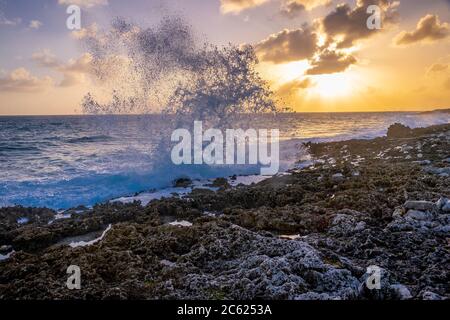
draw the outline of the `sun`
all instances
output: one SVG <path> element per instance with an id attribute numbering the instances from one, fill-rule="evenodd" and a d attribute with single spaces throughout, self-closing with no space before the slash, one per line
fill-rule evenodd
<path id="1" fill-rule="evenodd" d="M 353 89 L 357 84 L 353 78 L 350 74 L 342 73 L 337 73 L 335 74 L 327 74 L 314 76 L 312 80 L 316 84 L 311 89 L 311 94 L 316 94 L 323 98 L 329 99 L 330 98 L 334 98 L 343 97 L 351 95 Z"/>

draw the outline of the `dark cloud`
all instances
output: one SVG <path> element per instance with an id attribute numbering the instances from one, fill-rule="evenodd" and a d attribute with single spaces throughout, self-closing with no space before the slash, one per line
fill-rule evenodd
<path id="1" fill-rule="evenodd" d="M 276 63 L 282 63 L 307 59 L 311 58 L 318 49 L 317 44 L 317 34 L 309 27 L 305 25 L 302 29 L 290 30 L 286 29 L 276 34 L 271 35 L 270 37 L 262 41 L 255 46 L 256 51 L 261 60 Z"/>
<path id="2" fill-rule="evenodd" d="M 307 70 L 306 74 L 311 75 L 328 74 L 342 72 L 348 69 L 349 67 L 357 62 L 356 58 L 351 55 L 344 54 L 334 51 L 326 50 L 320 54 L 320 55 L 310 62 L 311 68 Z"/>
<path id="3" fill-rule="evenodd" d="M 302 4 L 296 1 L 289 1 L 281 7 L 280 12 L 283 13 L 281 14 L 290 18 L 294 18 L 298 16 L 299 14 L 305 10 L 305 6 Z"/>
<path id="4" fill-rule="evenodd" d="M 321 20 L 321 26 L 328 37 L 328 41 L 338 43 L 338 48 L 347 48 L 352 46 L 356 41 L 368 38 L 381 31 L 376 29 L 372 30 L 367 27 L 367 21 L 370 16 L 367 12 L 367 8 L 371 5 L 376 5 L 380 7 L 382 14 L 382 29 L 398 21 L 398 14 L 397 10 L 398 2 L 389 0 L 358 0 L 355 8 L 351 8 L 348 4 L 341 4 L 336 7 L 337 8 Z"/>
<path id="5" fill-rule="evenodd" d="M 428 72 L 429 74 L 434 73 L 440 73 L 448 70 L 449 69 L 449 65 L 448 64 L 436 63 L 435 62 L 428 70 Z"/>
<path id="6" fill-rule="evenodd" d="M 421 18 L 417 25 L 416 29 L 410 32 L 402 31 L 395 39 L 395 43 L 398 45 L 408 45 L 425 41 L 428 42 L 432 42 L 444 39 L 450 36 L 450 27 L 448 23 L 441 23 L 438 16 L 429 14 L 422 18 Z"/>
<path id="7" fill-rule="evenodd" d="M 332 0 L 284 0 L 282 5 L 280 11 L 284 16 L 291 18 L 295 18 L 301 13 L 306 10 L 311 10 L 317 7 L 324 5 L 329 5 Z"/>
<path id="8" fill-rule="evenodd" d="M 306 78 L 302 79 L 295 79 L 284 84 L 278 88 L 277 92 L 279 96 L 283 97 L 287 97 L 291 96 L 299 91 L 299 90 L 303 90 L 311 87 L 314 86 L 314 82 L 309 78 Z"/>

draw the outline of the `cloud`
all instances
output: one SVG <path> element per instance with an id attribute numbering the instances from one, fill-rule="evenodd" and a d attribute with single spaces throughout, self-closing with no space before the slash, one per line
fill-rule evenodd
<path id="1" fill-rule="evenodd" d="M 294 18 L 298 16 L 302 12 L 306 10 L 311 10 L 317 7 L 331 4 L 332 0 L 284 0 L 280 10 L 282 14 L 290 18 Z"/>
<path id="2" fill-rule="evenodd" d="M 449 77 L 444 84 L 444 87 L 448 90 L 450 90 L 450 77 Z"/>
<path id="3" fill-rule="evenodd" d="M 259 6 L 271 0 L 220 0 L 221 2 L 221 12 L 225 14 L 231 13 L 233 14 L 237 14 L 244 10 Z"/>
<path id="4" fill-rule="evenodd" d="M 52 54 L 49 50 L 43 50 L 32 54 L 32 60 L 36 62 L 39 66 L 51 68 L 56 68 L 60 66 L 60 63 L 56 56 Z"/>
<path id="5" fill-rule="evenodd" d="M 305 78 L 303 79 L 295 79 L 284 84 L 277 89 L 277 93 L 282 97 L 289 97 L 296 94 L 299 90 L 303 90 L 311 87 L 315 85 L 314 84 L 313 81 L 309 78 Z"/>
<path id="6" fill-rule="evenodd" d="M 444 39 L 450 36 L 450 25 L 447 23 L 441 23 L 438 16 L 429 14 L 424 17 L 420 19 L 414 31 L 408 32 L 404 31 L 397 35 L 394 40 L 396 45 L 410 45 L 415 43 L 424 42 L 432 42 Z"/>
<path id="7" fill-rule="evenodd" d="M 427 73 L 429 74 L 436 73 L 440 73 L 445 71 L 450 70 L 450 69 L 448 64 L 436 63 L 435 63 L 428 69 Z"/>
<path id="8" fill-rule="evenodd" d="M 77 85 L 86 81 L 86 76 L 93 73 L 92 61 L 92 57 L 89 53 L 85 53 L 77 59 L 72 59 L 66 64 L 60 67 L 59 66 L 59 71 L 64 74 L 64 78 L 60 84 L 60 86 L 64 87 L 68 87 L 72 86 Z"/>
<path id="9" fill-rule="evenodd" d="M 108 5 L 108 0 L 58 0 L 58 3 L 61 5 L 66 5 L 68 6 L 73 5 L 77 5 L 85 9 L 90 8 L 97 6 L 103 6 Z"/>
<path id="10" fill-rule="evenodd" d="M 368 38 L 380 32 L 380 30 L 374 29 L 372 30 L 367 27 L 367 21 L 370 16 L 367 12 L 368 6 L 373 5 L 379 6 L 381 10 L 382 22 L 382 27 L 383 29 L 392 24 L 397 23 L 398 19 L 398 15 L 397 8 L 399 4 L 399 1 L 383 0 L 357 0 L 356 7 L 352 8 L 347 4 L 341 4 L 336 7 L 336 9 L 320 20 L 320 23 L 324 33 L 328 36 L 328 41 L 337 42 L 338 48 L 348 48 L 353 46 L 356 41 Z"/>
<path id="11" fill-rule="evenodd" d="M 79 30 L 75 30 L 71 32 L 72 37 L 76 39 L 80 40 L 88 38 L 95 38 L 97 34 L 98 30 L 98 25 L 95 23 L 94 23 L 86 28 L 82 28 Z"/>
<path id="12" fill-rule="evenodd" d="M 21 24 L 22 20 L 21 18 L 16 18 L 12 19 L 12 20 L 7 18 L 4 13 L 0 7 L 0 27 L 1 25 L 8 26 L 16 26 L 20 24 Z"/>
<path id="13" fill-rule="evenodd" d="M 37 20 L 31 20 L 29 24 L 29 28 L 33 29 L 37 29 L 36 30 L 40 28 L 43 24 L 41 21 Z"/>
<path id="14" fill-rule="evenodd" d="M 277 63 L 283 63 L 307 59 L 311 58 L 317 50 L 317 36 L 309 26 L 303 26 L 305 27 L 294 30 L 288 30 L 286 29 L 276 34 L 272 35 L 266 39 L 260 42 L 255 46 L 256 52 L 262 61 Z"/>
<path id="15" fill-rule="evenodd" d="M 86 75 L 93 74 L 92 60 L 93 60 L 91 55 L 87 53 L 84 54 L 77 59 L 71 59 L 66 63 L 64 63 L 59 60 L 48 50 L 43 50 L 32 55 L 32 60 L 36 62 L 39 66 L 49 68 L 54 70 L 63 74 L 63 79 L 58 86 L 68 87 L 77 85 L 86 81 Z"/>
<path id="16" fill-rule="evenodd" d="M 49 77 L 39 78 L 30 74 L 30 72 L 24 68 L 19 68 L 14 70 L 10 73 L 0 78 L 0 92 L 21 92 L 25 93 L 30 92 L 37 92 L 45 90 L 53 85 L 53 79 Z"/>
<path id="17" fill-rule="evenodd" d="M 310 62 L 311 68 L 307 70 L 306 74 L 309 75 L 330 74 L 335 73 L 342 72 L 348 69 L 349 67 L 357 62 L 356 58 L 351 55 L 346 54 L 334 51 L 327 50 L 323 51 L 323 52 Z"/>

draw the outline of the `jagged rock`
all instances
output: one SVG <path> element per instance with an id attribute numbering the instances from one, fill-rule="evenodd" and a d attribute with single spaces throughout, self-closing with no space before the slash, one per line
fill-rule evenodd
<path id="1" fill-rule="evenodd" d="M 395 123 L 388 128 L 387 137 L 390 138 L 402 138 L 409 137 L 411 136 L 413 132 L 412 129 L 399 123 Z"/>
<path id="2" fill-rule="evenodd" d="M 424 300 L 443 300 L 445 299 L 441 296 L 433 292 L 429 291 L 423 291 L 425 292 L 421 292 L 420 297 Z"/>
<path id="3" fill-rule="evenodd" d="M 13 249 L 13 247 L 9 245 L 4 245 L 0 247 L 0 254 L 6 254 L 12 251 Z"/>
<path id="4" fill-rule="evenodd" d="M 227 179 L 225 178 L 218 178 L 214 180 L 212 184 L 212 187 L 225 188 L 225 189 L 230 188 L 230 185 Z"/>
<path id="5" fill-rule="evenodd" d="M 421 211 L 429 211 L 433 209 L 435 205 L 433 202 L 427 201 L 407 201 L 404 205 L 405 208 L 408 209 L 416 210 Z"/>
<path id="6" fill-rule="evenodd" d="M 422 166 L 424 166 L 431 165 L 431 161 L 429 160 L 423 160 L 421 161 L 417 161 L 413 162 L 416 163 Z M 418 154 L 418 158 L 420 158 L 419 156 Z"/>
<path id="7" fill-rule="evenodd" d="M 335 173 L 337 174 L 332 175 L 332 181 L 337 182 L 341 182 L 345 180 L 345 178 L 343 174 L 341 173 Z"/>
<path id="8" fill-rule="evenodd" d="M 192 185 L 192 180 L 188 178 L 179 178 L 173 182 L 174 187 L 180 188 L 184 188 L 188 187 Z"/>
<path id="9" fill-rule="evenodd" d="M 373 275 L 367 272 L 360 278 L 360 284 L 358 289 L 361 296 L 367 299 L 374 300 L 379 300 L 388 299 L 391 295 L 391 277 L 390 272 L 383 268 L 379 268 L 379 273 L 380 277 L 379 281 L 380 287 L 378 288 L 370 288 L 367 284 L 369 277 Z M 375 284 L 374 282 L 370 284 Z"/>
<path id="10" fill-rule="evenodd" d="M 399 300 L 408 300 L 413 298 L 413 297 L 410 291 L 406 286 L 399 284 L 393 284 L 395 285 L 391 285 L 390 288 L 394 297 Z"/>
<path id="11" fill-rule="evenodd" d="M 445 197 L 442 197 L 437 201 L 436 206 L 439 210 L 441 210 L 445 212 L 450 212 L 450 201 L 449 199 Z"/>
<path id="12" fill-rule="evenodd" d="M 414 210 L 409 210 L 405 216 L 405 217 L 410 218 L 416 220 L 428 220 L 431 218 L 430 214 L 427 213 L 422 211 Z"/>
<path id="13" fill-rule="evenodd" d="M 392 218 L 395 219 L 401 218 L 404 214 L 404 210 L 402 208 L 398 208 L 396 209 L 395 209 L 392 215 Z"/>
<path id="14" fill-rule="evenodd" d="M 444 167 L 440 168 L 434 167 L 427 167 L 423 169 L 427 172 L 431 174 L 439 175 L 443 175 L 447 176 L 450 175 L 450 167 Z"/>

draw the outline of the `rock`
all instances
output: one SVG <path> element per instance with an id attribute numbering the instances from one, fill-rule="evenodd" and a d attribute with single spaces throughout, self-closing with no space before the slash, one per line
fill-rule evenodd
<path id="1" fill-rule="evenodd" d="M 442 197 L 441 197 L 436 204 L 436 207 L 440 210 L 446 212 L 450 212 L 450 200 L 448 198 Z"/>
<path id="2" fill-rule="evenodd" d="M 409 289 L 405 286 L 401 284 L 393 284 L 395 285 L 391 285 L 390 288 L 394 297 L 399 300 L 407 300 L 412 299 L 412 295 Z"/>
<path id="3" fill-rule="evenodd" d="M 442 207 L 442 211 L 446 212 L 450 212 L 450 202 L 448 202 Z"/>
<path id="4" fill-rule="evenodd" d="M 171 268 L 175 267 L 176 265 L 176 263 L 166 260 L 161 260 L 160 263 L 164 266 Z"/>
<path id="5" fill-rule="evenodd" d="M 354 229 L 356 231 L 361 231 L 365 229 L 366 227 L 366 223 L 363 221 L 359 221 L 361 222 L 358 222 Z"/>
<path id="6" fill-rule="evenodd" d="M 423 300 L 443 300 L 445 299 L 441 296 L 433 292 L 429 291 L 425 291 L 420 294 L 420 295 Z"/>
<path id="7" fill-rule="evenodd" d="M 375 288 L 371 289 L 367 286 L 367 279 L 373 275 L 367 272 L 360 278 L 359 293 L 362 297 L 372 300 L 379 300 L 388 299 L 391 295 L 391 290 L 390 286 L 391 276 L 389 271 L 383 268 L 379 268 L 380 274 L 380 289 Z"/>
<path id="8" fill-rule="evenodd" d="M 429 220 L 431 218 L 429 214 L 425 212 L 416 210 L 409 210 L 405 216 L 405 217 L 421 221 L 425 220 Z"/>
<path id="9" fill-rule="evenodd" d="M 334 174 L 332 177 L 332 180 L 335 182 L 341 182 L 345 180 L 345 178 L 343 174 L 341 173 L 336 173 L 338 174 Z"/>
<path id="10" fill-rule="evenodd" d="M 405 208 L 408 209 L 423 211 L 429 211 L 433 209 L 435 205 L 433 202 L 427 201 L 406 201 L 404 205 Z"/>
<path id="11" fill-rule="evenodd" d="M 173 186 L 177 188 L 186 188 L 192 185 L 192 180 L 189 178 L 179 178 L 173 182 Z"/>
<path id="12" fill-rule="evenodd" d="M 413 162 L 416 163 L 422 166 L 426 166 L 431 164 L 431 161 L 429 160 L 423 160 L 421 161 L 417 161 Z"/>
<path id="13" fill-rule="evenodd" d="M 450 208 L 448 208 L 449 203 L 450 203 L 449 199 L 445 197 L 441 197 L 436 203 L 436 207 L 440 210 L 445 211 L 449 211 Z M 447 209 L 444 209 L 445 208 Z"/>
<path id="14" fill-rule="evenodd" d="M 398 208 L 396 209 L 395 209 L 392 215 L 393 218 L 396 219 L 401 218 L 404 214 L 404 210 L 402 208 Z"/>
<path id="15" fill-rule="evenodd" d="M 363 221 L 358 221 L 356 217 L 362 214 L 358 212 L 350 210 L 343 210 L 339 212 L 341 213 L 336 214 L 331 222 L 331 226 L 330 231 L 334 233 L 341 234 L 346 234 L 353 233 L 356 231 L 363 231 L 366 227 L 366 223 Z"/>
<path id="16" fill-rule="evenodd" d="M 450 175 L 450 167 L 436 168 L 438 167 L 425 167 L 424 170 L 426 172 L 437 175 Z"/>
<path id="17" fill-rule="evenodd" d="M 12 251 L 13 249 L 13 247 L 9 245 L 4 245 L 0 247 L 0 254 L 6 254 Z"/>
<path id="18" fill-rule="evenodd" d="M 412 134 L 412 129 L 408 127 L 398 123 L 395 123 L 389 127 L 387 135 L 388 138 L 403 138 L 410 137 Z"/>
<path id="19" fill-rule="evenodd" d="M 225 178 L 218 178 L 213 181 L 212 186 L 214 187 L 228 189 L 226 188 L 230 188 L 230 185 L 227 179 Z"/>

